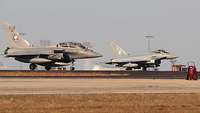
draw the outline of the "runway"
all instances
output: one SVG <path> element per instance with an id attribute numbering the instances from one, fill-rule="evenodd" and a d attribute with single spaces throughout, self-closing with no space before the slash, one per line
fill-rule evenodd
<path id="1" fill-rule="evenodd" d="M 22 78 L 1 78 L 0 81 L 0 94 L 3 95 L 25 94 L 92 94 L 113 93 L 200 93 L 200 81 L 189 81 L 185 80 L 169 79 L 104 79 L 100 78 L 88 79 L 73 78 L 63 79 L 46 79 Z"/>
<path id="2" fill-rule="evenodd" d="M 81 70 L 75 71 L 37 71 L 17 70 L 1 70 L 0 73 L 0 78 L 9 78 L 7 77 L 16 78 L 55 78 L 119 78 L 138 79 L 186 79 L 186 72 L 181 72 L 163 71 L 145 71 L 147 72 L 139 71 L 85 71 Z"/>

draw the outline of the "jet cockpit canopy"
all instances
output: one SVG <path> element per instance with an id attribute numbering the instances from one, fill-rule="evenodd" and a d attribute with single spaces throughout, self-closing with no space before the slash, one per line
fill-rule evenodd
<path id="1" fill-rule="evenodd" d="M 164 53 L 168 54 L 170 52 L 165 51 L 167 50 L 160 49 L 152 52 L 155 53 Z"/>
<path id="2" fill-rule="evenodd" d="M 57 47 L 65 47 L 74 48 L 78 48 L 87 49 L 87 47 L 86 47 L 82 44 L 78 42 L 62 42 L 58 44 Z"/>

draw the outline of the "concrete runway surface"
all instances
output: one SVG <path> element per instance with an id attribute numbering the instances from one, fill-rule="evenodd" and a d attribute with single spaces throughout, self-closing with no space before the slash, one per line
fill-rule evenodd
<path id="1" fill-rule="evenodd" d="M 109 93 L 200 93 L 200 81 L 189 81 L 185 80 L 169 79 L 119 79 L 82 79 L 78 78 L 58 79 L 31 78 L 1 78 L 0 81 L 0 95 L 21 94 L 88 94 Z"/>

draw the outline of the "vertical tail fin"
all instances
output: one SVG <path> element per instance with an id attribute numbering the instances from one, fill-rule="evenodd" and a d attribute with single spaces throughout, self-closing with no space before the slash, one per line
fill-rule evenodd
<path id="1" fill-rule="evenodd" d="M 4 22 L 3 24 L 2 22 L 3 30 L 4 28 L 5 36 L 6 38 L 10 48 L 26 48 L 30 47 L 30 43 L 24 39 L 22 38 L 22 34 L 17 32 L 15 29 L 15 27 L 14 27 L 9 24 Z"/>
<path id="2" fill-rule="evenodd" d="M 121 47 L 114 42 L 111 42 L 111 47 L 115 58 L 116 57 L 124 57 L 129 56 L 127 52 L 121 48 Z"/>

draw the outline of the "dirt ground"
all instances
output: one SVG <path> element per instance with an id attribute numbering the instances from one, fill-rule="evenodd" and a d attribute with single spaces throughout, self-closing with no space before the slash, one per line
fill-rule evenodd
<path id="1" fill-rule="evenodd" d="M 160 93 L 152 94 L 146 94 L 141 94 L 77 94 L 69 95 L 71 94 L 63 95 L 0 95 L 0 113 L 136 113 L 134 112 L 141 113 L 200 113 L 200 94 L 158 94 Z"/>
<path id="2" fill-rule="evenodd" d="M 123 93 L 200 93 L 200 81 L 192 81 L 172 79 L 166 79 L 162 80 L 158 79 L 100 79 L 96 78 L 92 79 L 91 78 L 87 79 L 76 78 L 75 80 L 74 78 L 68 79 L 39 79 L 31 78 L 27 79 L 21 78 L 3 78 L 5 79 L 0 79 L 0 94 L 2 95 L 13 94 L 11 95 L 18 94 L 90 94 Z"/>

